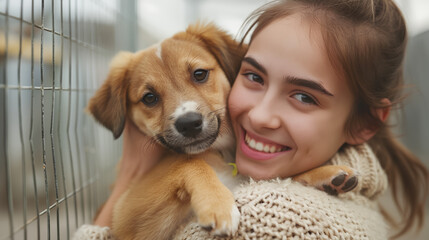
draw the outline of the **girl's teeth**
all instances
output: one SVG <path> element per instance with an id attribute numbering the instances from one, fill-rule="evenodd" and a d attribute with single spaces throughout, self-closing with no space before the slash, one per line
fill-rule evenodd
<path id="1" fill-rule="evenodd" d="M 263 150 L 265 151 L 263 152 L 270 152 L 270 147 L 267 145 L 265 145 Z"/>
<path id="2" fill-rule="evenodd" d="M 256 148 L 258 151 L 262 151 L 264 147 L 262 143 L 258 142 L 256 144 Z"/>
<path id="3" fill-rule="evenodd" d="M 261 143 L 263 142 L 258 142 L 251 138 L 246 134 L 245 139 L 246 144 L 251 148 L 261 152 L 272 153 L 279 152 L 283 150 L 282 148 L 272 145 Z"/>
<path id="4" fill-rule="evenodd" d="M 250 140 L 249 145 L 250 147 L 256 149 L 256 144 L 255 140 L 251 139 L 253 140 Z"/>

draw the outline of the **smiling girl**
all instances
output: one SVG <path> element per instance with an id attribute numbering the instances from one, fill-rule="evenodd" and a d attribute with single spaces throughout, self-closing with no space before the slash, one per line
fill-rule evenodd
<path id="1" fill-rule="evenodd" d="M 285 239 L 289 238 L 306 239 L 387 239 L 390 231 L 376 202 L 389 183 L 401 214 L 401 226 L 397 234 L 406 233 L 416 221 L 421 227 L 428 188 L 428 172 L 422 163 L 394 138 L 387 120 L 390 110 L 399 104 L 402 97 L 403 74 L 402 67 L 407 37 L 405 22 L 398 8 L 392 0 L 279 0 L 266 5 L 251 15 L 248 22 L 249 26 L 244 38 L 251 33 L 247 51 L 229 97 L 229 111 L 237 141 L 236 148 L 236 163 L 239 173 L 261 181 L 250 181 L 235 192 L 236 201 L 242 215 L 238 233 L 233 237 L 239 239 Z M 290 181 L 290 177 L 324 164 L 345 164 L 357 169 L 361 175 L 359 186 L 352 192 L 335 197 Z M 147 169 L 139 158 L 147 155 L 148 150 L 142 149 L 146 138 L 132 130 L 133 126 L 127 123 L 123 141 L 131 138 L 139 140 L 130 142 L 130 149 L 124 149 L 123 163 L 138 165 L 134 169 Z M 177 239 L 207 239 L 212 237 L 195 223 L 190 223 L 178 232 Z M 109 226 L 111 208 L 104 207 L 95 224 Z M 161 152 L 160 148 L 149 153 Z"/>
<path id="2" fill-rule="evenodd" d="M 348 200 L 363 203 L 359 197 L 364 196 L 373 203 L 384 189 L 383 183 L 384 173 L 381 169 L 375 170 L 380 164 L 386 174 L 402 218 L 398 236 L 406 232 L 416 223 L 422 225 L 429 178 L 427 169 L 416 157 L 394 138 L 387 120 L 390 110 L 402 101 L 403 73 L 403 61 L 407 37 L 405 22 L 399 9 L 392 0 L 282 0 L 272 2 L 257 10 L 248 20 L 249 27 L 243 39 L 251 33 L 249 46 L 229 96 L 229 111 L 234 130 L 237 137 L 236 162 L 239 173 L 257 179 L 287 178 L 328 163 L 347 164 L 362 170 L 363 183 L 354 191 L 362 196 L 346 194 Z M 287 217 L 281 218 L 265 215 L 263 222 L 269 223 L 275 220 L 271 228 L 249 220 L 243 220 L 238 236 L 246 238 L 259 231 L 259 237 L 290 236 L 297 233 L 296 229 L 303 224 L 310 225 L 316 221 L 303 218 L 301 211 L 330 216 L 330 206 L 312 202 L 309 207 L 298 204 L 290 199 L 291 190 L 276 190 L 264 185 L 266 189 L 258 194 L 289 196 L 282 200 L 271 197 L 259 200 L 261 206 L 264 201 L 275 208 L 275 213 L 287 215 L 297 211 L 292 221 Z M 349 229 L 344 235 L 328 235 L 331 229 L 338 233 L 340 226 L 332 224 L 318 231 L 307 228 L 298 238 L 307 238 L 313 234 L 319 238 L 353 238 L 386 239 L 389 234 L 385 224 L 376 220 L 382 210 L 372 207 L 353 212 L 345 202 L 339 202 L 344 208 L 336 209 L 338 215 L 332 215 L 336 222 L 344 215 L 356 220 L 350 228 L 345 218 L 342 227 Z M 266 210 L 251 202 L 246 202 L 248 191 L 243 190 L 235 195 L 241 204 L 242 219 L 259 216 L 248 209 L 259 209 L 259 215 Z M 190 234 L 189 231 L 180 238 L 201 237 L 206 235 Z M 248 190 L 259 186 L 254 185 L 241 187 Z M 309 199 L 304 197 L 300 201 L 307 203 Z M 328 196 L 333 204 L 337 199 Z M 311 212 L 312 206 L 320 209 Z M 361 228 L 363 233 L 351 228 Z M 385 219 L 391 219 L 384 211 Z M 249 232 L 248 225 L 254 224 Z M 274 227 L 285 224 L 283 228 Z M 275 229 L 277 234 L 270 235 Z"/>

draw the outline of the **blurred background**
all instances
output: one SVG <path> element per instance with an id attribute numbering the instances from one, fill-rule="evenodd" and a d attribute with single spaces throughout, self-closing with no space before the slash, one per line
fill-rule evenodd
<path id="1" fill-rule="evenodd" d="M 198 20 L 213 21 L 233 35 L 237 34 L 242 23 L 250 12 L 268 1 L 264 0 L 48 0 L 0 0 L 0 239 L 69 239 L 77 228 L 84 223 L 90 223 L 100 205 L 106 200 L 115 177 L 115 166 L 121 154 L 121 140 L 114 141 L 111 133 L 99 126 L 84 110 L 88 100 L 106 77 L 110 60 L 120 50 L 135 51 L 149 46 L 177 32 L 185 29 L 188 24 Z M 429 166 L 429 25 L 429 0 L 397 0 L 407 20 L 410 37 L 405 70 L 409 96 L 405 102 L 404 117 L 395 119 L 397 133 L 401 140 Z M 429 225 L 427 220 L 423 230 L 419 235 L 408 234 L 402 239 L 427 239 L 429 235 Z M 386 196 L 386 205 L 390 207 L 391 201 Z"/>

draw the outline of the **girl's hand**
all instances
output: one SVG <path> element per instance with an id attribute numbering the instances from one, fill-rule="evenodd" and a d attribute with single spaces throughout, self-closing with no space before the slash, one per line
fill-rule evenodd
<path id="1" fill-rule="evenodd" d="M 133 122 L 127 119 L 126 122 L 123 134 L 123 147 L 122 158 L 118 166 L 117 178 L 114 184 L 113 190 L 107 201 L 102 208 L 95 220 L 94 225 L 111 227 L 112 218 L 114 205 L 127 188 L 131 182 L 137 180 L 140 178 L 152 168 L 162 157 L 165 152 L 165 149 L 151 138 L 145 135 L 137 128 Z"/>

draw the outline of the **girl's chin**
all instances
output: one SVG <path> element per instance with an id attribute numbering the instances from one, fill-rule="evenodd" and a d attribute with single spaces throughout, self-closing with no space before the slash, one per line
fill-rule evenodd
<path id="1" fill-rule="evenodd" d="M 264 180 L 279 177 L 277 173 L 271 171 L 273 170 L 270 169 L 266 169 L 266 167 L 260 165 L 255 163 L 256 162 L 249 162 L 248 160 L 237 158 L 236 161 L 238 172 L 242 175 L 250 177 L 253 179 L 258 180 Z M 266 166 L 271 166 L 270 164 Z"/>

